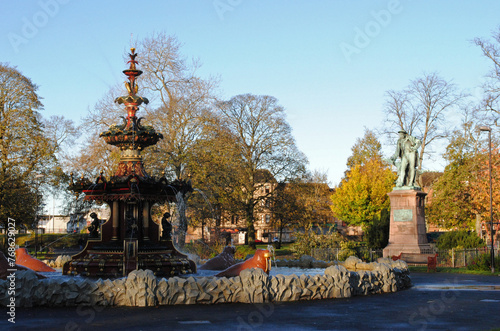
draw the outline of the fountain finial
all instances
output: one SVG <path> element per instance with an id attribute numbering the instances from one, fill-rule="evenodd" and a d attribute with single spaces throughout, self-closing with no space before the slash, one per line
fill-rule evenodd
<path id="1" fill-rule="evenodd" d="M 131 52 L 129 55 L 130 59 L 131 60 L 126 63 L 130 63 L 130 70 L 136 70 L 136 64 L 138 64 L 138 63 L 135 59 L 138 54 L 136 53 L 135 52 L 135 48 L 131 47 L 133 48 L 130 48 Z"/>
<path id="2" fill-rule="evenodd" d="M 131 52 L 129 54 L 130 60 L 126 63 L 130 64 L 128 69 L 123 70 L 123 72 L 128 78 L 128 82 L 126 80 L 124 84 L 127 90 L 128 95 L 119 97 L 114 100 L 119 104 L 124 104 L 128 115 L 126 121 L 127 121 L 125 129 L 131 129 L 136 127 L 136 120 L 137 122 L 136 114 L 141 104 L 148 104 L 148 99 L 137 95 L 138 91 L 138 86 L 136 82 L 138 76 L 142 75 L 142 71 L 137 69 L 136 66 L 139 63 L 136 60 L 137 54 L 134 47 L 130 48 Z"/>

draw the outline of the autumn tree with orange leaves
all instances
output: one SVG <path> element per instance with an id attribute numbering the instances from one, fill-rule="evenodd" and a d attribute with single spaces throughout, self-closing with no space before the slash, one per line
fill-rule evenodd
<path id="1" fill-rule="evenodd" d="M 472 205 L 474 212 L 480 215 L 482 220 L 490 220 L 490 210 L 489 205 L 490 201 L 489 190 L 490 185 L 489 178 L 489 159 L 488 152 L 484 152 L 477 156 L 479 160 L 475 174 L 475 179 L 470 186 Z M 492 195 L 493 217 L 494 221 L 498 221 L 499 217 L 500 197 L 500 157 L 498 147 L 492 146 Z"/>

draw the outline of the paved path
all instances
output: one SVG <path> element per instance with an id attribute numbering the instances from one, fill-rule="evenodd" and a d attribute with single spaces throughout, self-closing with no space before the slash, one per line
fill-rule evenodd
<path id="1" fill-rule="evenodd" d="M 230 304 L 214 305 L 164 306 L 152 308 L 119 307 L 115 308 L 90 307 L 70 308 L 17 308 L 16 325 L 9 324 L 5 314 L 0 321 L 0 330 L 12 329 L 17 330 L 190 330 L 379 330 L 489 330 L 500 327 L 500 277 L 436 273 L 414 273 L 411 278 L 414 285 L 411 289 L 395 293 L 341 299 L 308 301 L 274 304 Z"/>

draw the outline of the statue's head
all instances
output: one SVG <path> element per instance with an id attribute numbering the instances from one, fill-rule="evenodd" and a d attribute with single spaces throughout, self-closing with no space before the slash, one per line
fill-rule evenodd
<path id="1" fill-rule="evenodd" d="M 90 215 L 90 217 L 94 219 L 97 218 L 97 214 L 94 212 L 93 211 Z"/>
<path id="2" fill-rule="evenodd" d="M 401 137 L 405 137 L 407 134 L 408 133 L 404 130 L 399 130 L 401 131 L 398 131 L 399 136 Z"/>

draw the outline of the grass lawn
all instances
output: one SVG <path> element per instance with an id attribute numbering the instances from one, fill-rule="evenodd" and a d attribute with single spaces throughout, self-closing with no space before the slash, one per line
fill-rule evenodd
<path id="1" fill-rule="evenodd" d="M 487 271 L 469 270 L 465 268 L 440 267 L 437 267 L 437 272 L 446 273 L 470 274 L 473 275 L 492 275 L 492 274 L 491 271 Z M 409 266 L 410 272 L 427 272 L 427 267 L 425 266 Z M 498 275 L 500 274 L 496 271 L 494 275 Z"/>
<path id="2" fill-rule="evenodd" d="M 280 249 L 275 249 L 275 253 L 276 259 L 296 259 L 296 258 L 290 248 L 290 245 L 286 244 L 283 244 Z M 249 246 L 245 245 L 240 245 L 236 247 L 235 259 L 243 259 L 249 254 L 254 254 L 255 250 L 251 249 Z M 267 249 L 268 244 L 260 244 L 256 245 L 257 250 L 258 249 Z"/>
<path id="3" fill-rule="evenodd" d="M 290 249 L 290 245 L 288 244 L 282 244 L 280 249 L 274 249 L 276 258 L 283 259 L 287 258 L 288 259 L 295 258 L 294 256 L 294 252 Z M 263 244 L 261 245 L 257 245 L 257 248 L 260 249 L 267 249 L 267 244 Z"/>

